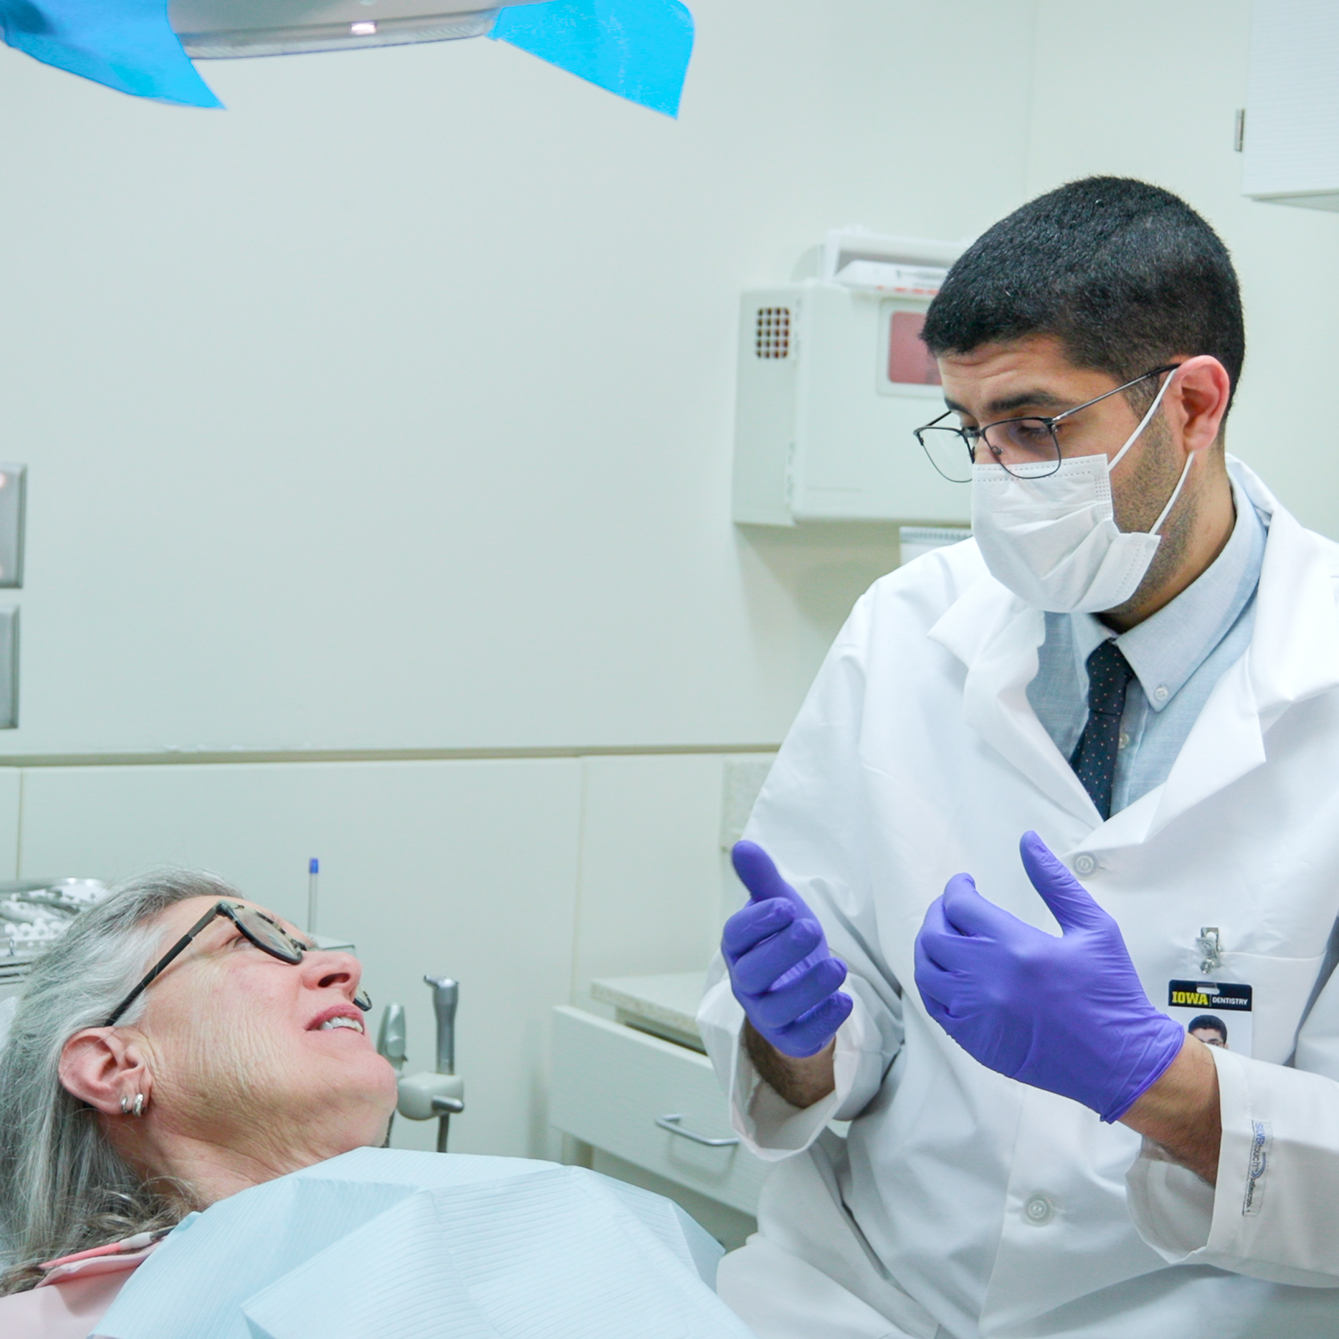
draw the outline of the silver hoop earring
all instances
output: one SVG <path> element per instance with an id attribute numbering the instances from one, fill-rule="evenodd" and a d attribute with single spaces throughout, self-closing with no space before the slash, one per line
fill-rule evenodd
<path id="1" fill-rule="evenodd" d="M 145 1099 L 143 1093 L 136 1093 L 133 1100 L 123 1096 L 120 1100 L 120 1110 L 123 1115 L 132 1115 L 138 1118 L 143 1116 L 145 1103 Z"/>

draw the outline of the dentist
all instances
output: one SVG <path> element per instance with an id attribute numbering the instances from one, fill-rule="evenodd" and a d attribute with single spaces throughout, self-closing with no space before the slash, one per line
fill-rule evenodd
<path id="1" fill-rule="evenodd" d="M 1303 529 L 1245 465 L 1225 453 L 1224 425 L 1245 355 L 1239 287 L 1228 253 L 1207 223 L 1175 195 L 1135 180 L 1092 177 L 1033 200 L 984 234 L 951 270 L 923 330 L 939 363 L 948 412 L 916 434 L 935 468 L 972 489 L 973 540 L 925 556 L 877 582 L 852 611 L 782 749 L 733 859 L 750 899 L 729 921 L 698 1020 L 743 1139 L 774 1166 L 762 1195 L 758 1234 L 721 1264 L 720 1292 L 763 1339 L 1132 1339 L 1211 1331 L 1217 1339 L 1339 1333 L 1339 984 L 1330 977 L 1339 954 L 1339 546 Z M 1231 1045 L 1207 1047 L 1176 1013 L 1185 1000 L 1229 1008 Z"/>

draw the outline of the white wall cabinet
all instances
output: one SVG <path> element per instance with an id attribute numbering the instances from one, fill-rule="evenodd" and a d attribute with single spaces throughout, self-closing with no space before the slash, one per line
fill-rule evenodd
<path id="1" fill-rule="evenodd" d="M 1243 191 L 1253 198 L 1329 210 L 1339 210 L 1339 7 L 1330 0 L 1257 0 L 1252 13 L 1248 98 L 1243 143 L 1245 162 Z"/>

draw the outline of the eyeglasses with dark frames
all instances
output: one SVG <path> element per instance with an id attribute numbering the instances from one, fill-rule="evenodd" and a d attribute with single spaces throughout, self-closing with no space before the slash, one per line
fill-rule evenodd
<path id="1" fill-rule="evenodd" d="M 1154 369 L 1090 400 L 1051 417 L 1033 416 L 999 420 L 980 427 L 965 427 L 943 423 L 954 410 L 948 410 L 930 423 L 914 430 L 917 440 L 938 472 L 951 482 L 971 482 L 973 468 L 977 463 L 997 464 L 1016 477 L 1035 478 L 1048 476 L 1060 469 L 1061 449 L 1056 427 L 1077 413 L 1148 379 L 1174 371 L 1181 364 L 1167 364 Z M 990 461 L 977 461 L 982 444 L 992 457 Z"/>
<path id="2" fill-rule="evenodd" d="M 219 916 L 230 920 L 250 943 L 276 959 L 290 965 L 297 965 L 314 946 L 297 939 L 263 911 L 224 899 L 217 903 L 196 922 L 163 956 L 113 1011 L 102 1025 L 110 1028 L 179 955 Z M 359 990 L 352 1001 L 361 1011 L 368 1012 L 372 1006 L 371 997 L 363 990 Z"/>

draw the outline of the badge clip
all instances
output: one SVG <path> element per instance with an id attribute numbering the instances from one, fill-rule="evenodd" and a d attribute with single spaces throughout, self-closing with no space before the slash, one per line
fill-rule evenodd
<path id="1" fill-rule="evenodd" d="M 1222 954 L 1219 927 L 1202 927 L 1195 943 L 1196 948 L 1200 955 L 1199 971 L 1208 975 L 1217 971 L 1222 966 Z"/>

